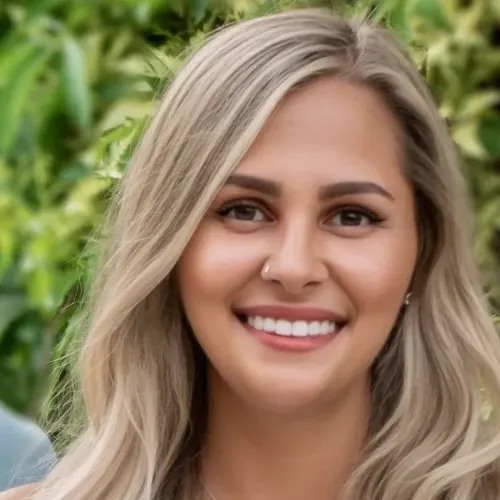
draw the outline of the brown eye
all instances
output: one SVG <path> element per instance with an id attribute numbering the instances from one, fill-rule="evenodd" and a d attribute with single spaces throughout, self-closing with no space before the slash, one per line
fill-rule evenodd
<path id="1" fill-rule="evenodd" d="M 260 222 L 266 220 L 266 216 L 261 209 L 253 205 L 240 203 L 241 204 L 235 204 L 224 207 L 217 212 L 221 217 L 227 218 L 240 221 Z"/>
<path id="2" fill-rule="evenodd" d="M 333 220 L 335 225 L 350 226 L 362 226 L 369 225 L 370 221 L 366 215 L 358 212 L 352 211 L 342 211 L 334 216 Z"/>
<path id="3" fill-rule="evenodd" d="M 347 227 L 364 227 L 377 224 L 383 220 L 375 214 L 364 210 L 352 208 L 345 208 L 337 211 L 332 218 L 332 225 Z"/>

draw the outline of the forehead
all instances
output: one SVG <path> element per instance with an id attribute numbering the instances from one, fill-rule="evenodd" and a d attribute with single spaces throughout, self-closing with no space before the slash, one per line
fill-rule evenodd
<path id="1" fill-rule="evenodd" d="M 317 80 L 289 94 L 280 104 L 239 166 L 236 172 L 277 178 L 290 183 L 295 180 L 303 183 L 354 180 L 376 180 L 391 183 L 404 180 L 400 139 L 400 130 L 396 119 L 381 97 L 369 87 L 351 83 L 336 77 L 326 77 Z"/>

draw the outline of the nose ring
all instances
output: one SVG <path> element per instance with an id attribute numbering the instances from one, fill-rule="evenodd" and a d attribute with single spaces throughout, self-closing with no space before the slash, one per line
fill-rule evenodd
<path id="1" fill-rule="evenodd" d="M 271 279 L 270 276 L 270 271 L 271 267 L 270 263 L 266 263 L 263 267 L 262 271 L 261 272 L 261 276 L 264 281 L 268 281 Z"/>

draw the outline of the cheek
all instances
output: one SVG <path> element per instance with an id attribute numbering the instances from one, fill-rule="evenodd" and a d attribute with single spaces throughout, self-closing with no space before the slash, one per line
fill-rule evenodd
<path id="1" fill-rule="evenodd" d="M 206 304 L 217 305 L 228 305 L 239 291 L 255 274 L 255 270 L 258 265 L 259 248 L 258 243 L 252 242 L 252 238 L 232 237 L 209 222 L 199 228 L 185 250 L 178 264 L 178 272 L 181 289 L 181 294 L 185 303 L 194 303 L 197 309 L 202 309 Z"/>
<path id="2" fill-rule="evenodd" d="M 359 320 L 368 313 L 387 318 L 389 322 L 396 317 L 402 304 L 402 298 L 409 288 L 412 275 L 416 260 L 417 244 L 416 232 L 407 234 L 404 238 L 395 235 L 392 231 L 388 230 L 377 238 L 346 242 L 344 248 L 338 248 L 334 265 L 337 272 L 337 278 L 348 295 Z"/>
<path id="3" fill-rule="evenodd" d="M 371 241 L 347 242 L 344 249 L 337 247 L 336 264 L 332 263 L 336 270 L 336 279 L 350 301 L 353 312 L 353 321 L 349 329 L 351 342 L 345 376 L 347 380 L 358 377 L 367 372 L 385 344 L 401 311 L 404 294 L 408 291 L 415 263 L 417 249 L 416 238 L 411 235 L 404 241 L 400 238 L 394 238 L 388 231 L 386 237 Z"/>

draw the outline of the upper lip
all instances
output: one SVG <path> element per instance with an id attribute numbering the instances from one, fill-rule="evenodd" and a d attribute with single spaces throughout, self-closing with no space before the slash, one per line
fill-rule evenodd
<path id="1" fill-rule="evenodd" d="M 303 320 L 306 321 L 329 321 L 341 324 L 346 324 L 349 319 L 345 316 L 335 312 L 323 309 L 311 307 L 294 307 L 279 305 L 259 305 L 257 306 L 234 308 L 236 314 L 248 316 L 256 316 L 293 321 Z"/>

